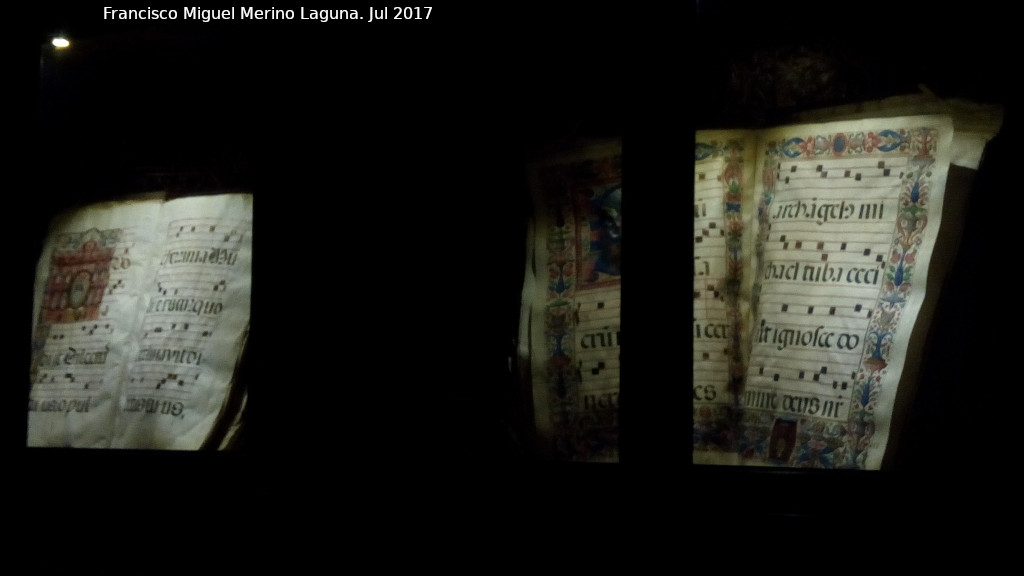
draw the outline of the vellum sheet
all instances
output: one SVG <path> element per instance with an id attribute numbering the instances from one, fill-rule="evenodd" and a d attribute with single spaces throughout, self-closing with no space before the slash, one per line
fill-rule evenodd
<path id="1" fill-rule="evenodd" d="M 694 462 L 798 467 L 879 469 L 889 439 L 890 420 L 912 330 L 924 300 L 928 267 L 939 228 L 953 132 L 948 116 L 865 120 L 786 127 L 758 133 L 754 186 L 744 187 L 739 207 L 731 208 L 727 190 L 724 212 L 752 210 L 753 218 L 740 222 L 736 247 L 746 247 L 735 277 L 727 270 L 725 280 L 741 287 L 738 301 L 750 301 L 749 322 L 723 324 L 723 330 L 709 332 L 697 317 L 699 295 L 695 285 Z M 725 387 L 714 382 L 698 390 L 698 373 L 709 359 L 698 352 L 698 341 L 725 333 L 723 350 L 744 363 Z M 697 166 L 714 152 L 716 146 L 698 134 Z M 715 177 L 729 181 L 737 169 L 726 160 Z M 697 397 L 713 387 L 717 402 Z"/>
<path id="2" fill-rule="evenodd" d="M 244 193 L 170 199 L 102 203 L 65 214 L 54 221 L 39 263 L 35 283 L 28 446 L 191 450 L 200 448 L 221 415 L 248 332 L 250 309 L 252 245 L 252 196 Z"/>
<path id="3" fill-rule="evenodd" d="M 531 228 L 520 340 L 529 344 L 520 348 L 525 369 L 532 381 L 535 421 L 542 454 L 557 460 L 604 462 L 618 462 L 618 413 L 620 346 L 622 204 L 621 145 L 617 142 L 603 142 L 549 156 L 531 165 L 529 172 L 535 215 Z"/>

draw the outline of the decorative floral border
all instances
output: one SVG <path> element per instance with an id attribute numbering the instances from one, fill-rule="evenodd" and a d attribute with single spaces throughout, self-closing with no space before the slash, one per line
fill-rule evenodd
<path id="1" fill-rule="evenodd" d="M 739 141 L 711 141 L 695 143 L 695 162 L 711 158 L 724 158 L 722 172 L 717 176 L 723 187 L 727 255 L 726 260 L 727 271 L 726 282 L 722 291 L 726 305 L 727 316 L 731 329 L 729 368 L 730 379 L 728 385 L 735 401 L 732 406 L 693 405 L 693 451 L 713 451 L 732 450 L 740 397 L 745 370 L 741 352 L 741 334 L 744 328 L 738 304 L 743 268 L 742 237 L 743 227 L 741 206 L 745 183 L 743 175 L 743 143 Z"/>

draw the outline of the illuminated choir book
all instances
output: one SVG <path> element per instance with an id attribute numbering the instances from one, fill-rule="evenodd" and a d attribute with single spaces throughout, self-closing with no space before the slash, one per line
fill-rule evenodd
<path id="1" fill-rule="evenodd" d="M 252 246 L 252 195 L 240 193 L 185 197 L 167 200 L 159 193 L 144 198 L 91 205 L 67 212 L 54 220 L 44 246 L 35 278 L 28 420 L 28 447 L 113 448 L 191 450 L 230 447 L 239 429 L 247 395 L 235 377 L 249 331 Z"/>
<path id="2" fill-rule="evenodd" d="M 880 106 L 875 110 L 854 107 L 809 119 L 814 122 L 756 131 L 697 131 L 694 166 L 693 411 L 693 463 L 776 467 L 881 469 L 913 395 L 922 346 L 948 264 L 955 252 L 965 191 L 963 174 L 976 171 L 986 142 L 998 130 L 1000 111 L 982 110 L 965 116 L 870 114 L 903 109 L 899 106 Z M 928 111 L 951 110 L 949 105 L 931 104 Z"/>

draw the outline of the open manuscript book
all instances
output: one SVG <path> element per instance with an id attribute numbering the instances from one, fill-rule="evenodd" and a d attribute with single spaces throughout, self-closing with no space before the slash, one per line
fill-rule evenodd
<path id="1" fill-rule="evenodd" d="M 930 103 L 925 111 L 953 112 L 941 115 L 894 115 L 904 102 L 895 105 L 839 110 L 822 116 L 846 120 L 755 131 L 709 131 L 696 133 L 694 184 L 693 463 L 795 467 L 879 469 L 914 391 L 919 359 L 939 287 L 956 250 L 964 198 L 986 142 L 999 129 L 1001 111 L 972 108 L 968 114 L 949 104 Z"/>
<path id="2" fill-rule="evenodd" d="M 235 384 L 235 374 L 249 331 L 252 245 L 252 195 L 240 193 L 167 199 L 153 198 L 105 203 L 70 211 L 53 221 L 37 270 L 34 295 L 28 429 L 28 447 L 120 448 L 189 450 L 227 447 L 236 435 L 245 401 L 244 387 Z"/>

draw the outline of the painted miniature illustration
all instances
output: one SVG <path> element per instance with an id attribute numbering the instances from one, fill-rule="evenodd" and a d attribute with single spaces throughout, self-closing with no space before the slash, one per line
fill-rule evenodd
<path id="1" fill-rule="evenodd" d="M 110 265 L 114 255 L 114 246 L 121 230 L 102 231 L 91 229 L 86 232 L 64 235 L 52 255 L 49 275 L 43 294 L 41 317 L 42 323 L 67 323 L 91 320 L 96 320 L 99 316 L 105 290 L 109 281 Z"/>
<path id="2" fill-rule="evenodd" d="M 580 239 L 581 261 L 580 287 L 584 288 L 594 284 L 605 284 L 610 280 L 621 279 L 622 197 L 620 184 L 614 186 L 587 188 L 579 193 L 581 200 L 578 204 L 582 213 L 580 217 L 588 223 L 580 230 L 588 235 Z"/>

